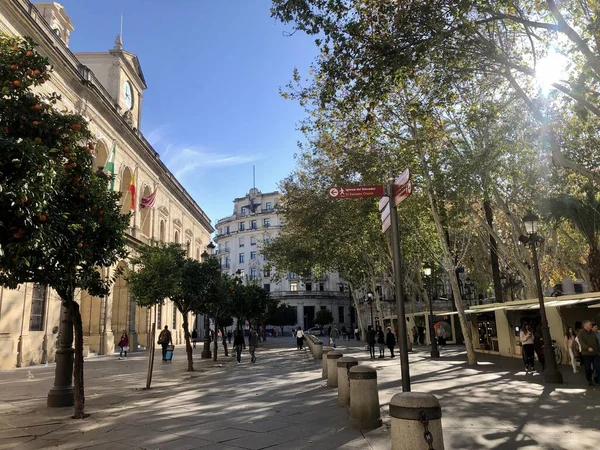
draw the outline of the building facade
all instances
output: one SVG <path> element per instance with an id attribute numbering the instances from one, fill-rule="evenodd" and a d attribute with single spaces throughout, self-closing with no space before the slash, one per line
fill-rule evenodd
<path id="1" fill-rule="evenodd" d="M 54 70 L 52 77 L 40 90 L 42 94 L 54 92 L 61 94 L 63 107 L 83 115 L 97 140 L 95 162 L 98 168 L 105 168 L 108 162 L 114 163 L 115 178 L 112 189 L 122 193 L 122 209 L 125 214 L 134 206 L 130 226 L 127 231 L 131 254 L 139 246 L 152 240 L 179 243 L 186 248 L 189 256 L 198 259 L 209 243 L 213 229 L 207 216 L 168 169 L 140 131 L 143 103 L 143 92 L 147 87 L 138 57 L 124 49 L 119 35 L 112 49 L 105 52 L 73 54 L 68 47 L 70 36 L 75 27 L 64 8 L 55 2 L 33 4 L 26 0 L 3 0 L 0 6 L 0 33 L 13 36 L 29 36 L 39 44 L 38 51 L 49 58 Z M 58 296 L 44 286 L 24 285 L 18 290 L 0 289 L 0 369 L 54 361 L 61 304 Z M 157 329 L 167 325 L 174 330 L 175 343 L 183 342 L 182 318 L 170 301 L 151 309 L 137 307 L 129 292 L 125 278 L 117 279 L 110 295 L 104 298 L 91 297 L 83 291 L 79 299 L 84 328 L 85 353 L 112 354 L 122 332 L 129 332 L 131 350 L 147 346 L 154 322 Z M 124 259 L 115 267 L 104 270 L 104 276 L 112 277 L 117 269 L 122 269 L 125 277 L 130 263 Z M 139 201 L 155 192 L 155 204 L 151 207 L 142 208 Z M 128 187 L 133 183 L 135 187 L 135 199 Z"/>
<path id="2" fill-rule="evenodd" d="M 224 271 L 232 275 L 243 275 L 244 282 L 258 284 L 270 292 L 271 296 L 295 308 L 297 312 L 297 325 L 307 329 L 313 326 L 316 313 L 323 308 L 330 310 L 338 327 L 352 327 L 356 322 L 349 292 L 346 285 L 336 272 L 317 277 L 303 278 L 297 274 L 289 273 L 279 281 L 274 279 L 275 269 L 261 252 L 263 245 L 274 239 L 285 224 L 283 217 L 276 212 L 276 206 L 281 196 L 277 191 L 264 193 L 253 187 L 246 196 L 234 199 L 233 214 L 218 221 L 216 225 L 217 233 L 215 240 L 218 246 L 217 255 Z"/>

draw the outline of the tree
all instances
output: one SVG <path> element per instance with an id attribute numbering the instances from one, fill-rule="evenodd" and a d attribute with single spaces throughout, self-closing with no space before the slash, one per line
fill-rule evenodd
<path id="1" fill-rule="evenodd" d="M 211 259 L 202 263 L 186 257 L 186 251 L 178 243 L 161 243 L 153 242 L 152 245 L 145 245 L 140 248 L 138 254 L 131 261 L 135 270 L 131 271 L 127 279 L 131 292 L 135 297 L 138 305 L 148 307 L 155 305 L 162 305 L 165 299 L 171 300 L 182 315 L 182 326 L 184 330 L 188 363 L 188 371 L 193 371 L 193 351 L 190 341 L 191 336 L 189 331 L 188 316 L 191 312 L 197 314 L 206 310 L 206 305 L 220 288 L 221 274 L 220 267 Z"/>
<path id="2" fill-rule="evenodd" d="M 296 309 L 287 304 L 283 303 L 278 305 L 274 308 L 272 308 L 267 317 L 266 322 L 268 324 L 281 327 L 282 333 L 283 333 L 284 326 L 294 326 L 297 322 L 297 313 Z"/>
<path id="3" fill-rule="evenodd" d="M 317 313 L 315 317 L 314 323 L 322 328 L 327 325 L 332 323 L 335 320 L 331 311 L 327 309 L 322 309 L 317 312 Z"/>
<path id="4" fill-rule="evenodd" d="M 80 419 L 86 417 L 84 406 L 83 335 L 82 321 L 76 295 L 78 289 L 85 290 L 92 296 L 108 295 L 112 280 L 103 277 L 99 268 L 111 266 L 126 256 L 125 230 L 129 223 L 129 216 L 121 214 L 119 202 L 120 194 L 109 191 L 106 177 L 93 172 L 93 139 L 85 120 L 81 115 L 59 112 L 57 106 L 60 98 L 56 93 L 44 98 L 30 89 L 45 82 L 49 77 L 48 61 L 36 53 L 32 40 L 0 36 L 0 83 L 3 95 L 0 99 L 0 206 L 0 282 L 4 287 L 15 288 L 21 283 L 32 282 L 48 285 L 57 292 L 74 328 L 75 348 L 74 361 L 57 361 L 57 373 L 73 363 L 75 418 Z M 62 330 L 69 336 L 71 330 Z"/>

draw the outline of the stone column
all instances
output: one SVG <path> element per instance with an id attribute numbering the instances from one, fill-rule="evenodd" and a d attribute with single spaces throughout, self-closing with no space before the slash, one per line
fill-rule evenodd
<path id="1" fill-rule="evenodd" d="M 129 343 L 130 351 L 137 351 L 138 347 L 138 336 L 136 326 L 136 304 L 134 296 L 130 294 L 128 288 L 129 306 L 129 316 L 128 327 Z"/>
<path id="2" fill-rule="evenodd" d="M 323 346 L 322 351 L 322 376 L 323 380 L 328 378 L 327 374 L 328 372 L 327 357 L 327 353 L 334 350 L 333 347 L 325 346 Z"/>
<path id="3" fill-rule="evenodd" d="M 114 339 L 114 335 L 112 329 L 112 311 L 114 296 L 114 285 L 113 285 L 108 296 L 104 297 L 104 303 L 103 314 L 104 318 L 103 323 L 103 329 L 101 338 L 102 342 L 102 355 L 113 355 L 115 346 Z M 106 276 L 110 277 L 111 268 L 107 268 Z"/>
<path id="4" fill-rule="evenodd" d="M 377 386 L 377 374 L 376 369 L 363 365 L 358 365 L 351 368 L 349 373 L 350 383 L 350 408 L 351 426 L 363 430 L 368 430 L 380 427 L 383 424 L 380 416 L 380 407 Z"/>
<path id="5" fill-rule="evenodd" d="M 338 387 L 338 381 L 337 360 L 343 357 L 343 353 L 340 351 L 330 351 L 327 355 L 327 386 L 332 387 Z"/>
<path id="6" fill-rule="evenodd" d="M 47 399 L 47 407 L 66 407 L 74 405 L 73 381 L 73 371 L 74 349 L 72 346 L 73 342 L 73 324 L 69 317 L 67 309 L 62 305 L 61 310 L 59 345 L 55 356 L 56 364 L 54 385 L 49 392 Z"/>
<path id="7" fill-rule="evenodd" d="M 444 450 L 442 425 L 441 420 L 442 415 L 440 403 L 433 394 L 419 392 L 402 392 L 394 395 L 390 401 L 391 431 L 392 450 L 425 450 L 432 448 L 439 450 Z M 425 430 L 424 423 L 426 423 L 428 434 Z M 428 441 L 432 443 L 433 447 L 430 446 Z"/>
<path id="8" fill-rule="evenodd" d="M 350 369 L 358 364 L 358 359 L 351 357 L 344 357 L 337 359 L 338 385 L 338 404 L 344 406 L 350 405 L 350 384 L 349 375 Z"/>

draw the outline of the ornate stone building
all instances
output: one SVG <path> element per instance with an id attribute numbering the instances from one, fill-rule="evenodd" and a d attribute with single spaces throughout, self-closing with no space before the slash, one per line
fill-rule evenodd
<path id="1" fill-rule="evenodd" d="M 234 199 L 234 207 L 233 214 L 218 221 L 216 225 L 217 233 L 215 241 L 218 245 L 217 255 L 224 271 L 230 274 L 241 273 L 246 281 L 258 283 L 271 293 L 271 296 L 295 308 L 297 313 L 297 325 L 307 329 L 313 326 L 316 313 L 324 307 L 332 312 L 335 324 L 349 328 L 356 321 L 347 286 L 337 273 L 329 273 L 319 277 L 304 278 L 297 274 L 289 273 L 282 279 L 277 281 L 272 278 L 276 270 L 261 252 L 262 245 L 275 237 L 284 225 L 284 218 L 277 214 L 275 208 L 281 196 L 279 191 L 264 193 L 253 187 L 246 196 Z"/>
<path id="2" fill-rule="evenodd" d="M 62 5 L 53 2 L 32 4 L 27 0 L 3 0 L 0 5 L 0 32 L 9 35 L 30 36 L 39 44 L 38 51 L 49 58 L 54 68 L 51 80 L 43 86 L 43 92 L 61 93 L 63 106 L 86 117 L 97 140 L 96 166 L 103 167 L 110 161 L 114 163 L 115 179 L 113 188 L 121 192 L 123 213 L 129 212 L 131 205 L 136 207 L 127 233 L 132 253 L 136 247 L 153 239 L 168 242 L 176 242 L 186 246 L 189 256 L 198 259 L 209 243 L 213 229 L 207 216 L 172 174 L 139 130 L 146 83 L 138 57 L 124 49 L 120 37 L 116 39 L 113 48 L 105 52 L 73 54 L 68 48 L 69 38 L 74 26 Z M 54 293 L 40 285 L 24 285 L 18 290 L 0 289 L 0 369 L 53 361 L 59 323 L 60 301 Z M 108 298 L 95 298 L 81 292 L 80 301 L 84 328 L 86 352 L 100 354 L 112 354 L 122 332 L 128 330 L 132 350 L 147 345 L 152 322 L 157 329 L 167 325 L 174 330 L 175 343 L 183 342 L 181 316 L 169 301 L 161 307 L 149 309 L 137 307 L 123 278 L 119 278 Z M 140 208 L 140 199 L 156 191 L 155 206 L 150 208 Z M 112 276 L 119 267 L 126 273 L 129 269 L 127 260 L 105 271 L 104 276 Z M 136 190 L 133 202 L 128 187 L 133 179 Z"/>

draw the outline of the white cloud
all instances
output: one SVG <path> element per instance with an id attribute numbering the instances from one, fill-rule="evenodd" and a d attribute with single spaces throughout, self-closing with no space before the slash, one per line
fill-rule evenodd
<path id="1" fill-rule="evenodd" d="M 151 131 L 146 138 L 155 148 L 161 154 L 161 158 L 177 178 L 181 179 L 187 174 L 201 170 L 219 167 L 226 167 L 244 164 L 259 160 L 261 156 L 257 154 L 249 155 L 232 155 L 224 154 L 199 146 L 192 146 L 180 144 L 170 141 L 168 137 L 168 126 L 163 126 Z"/>

